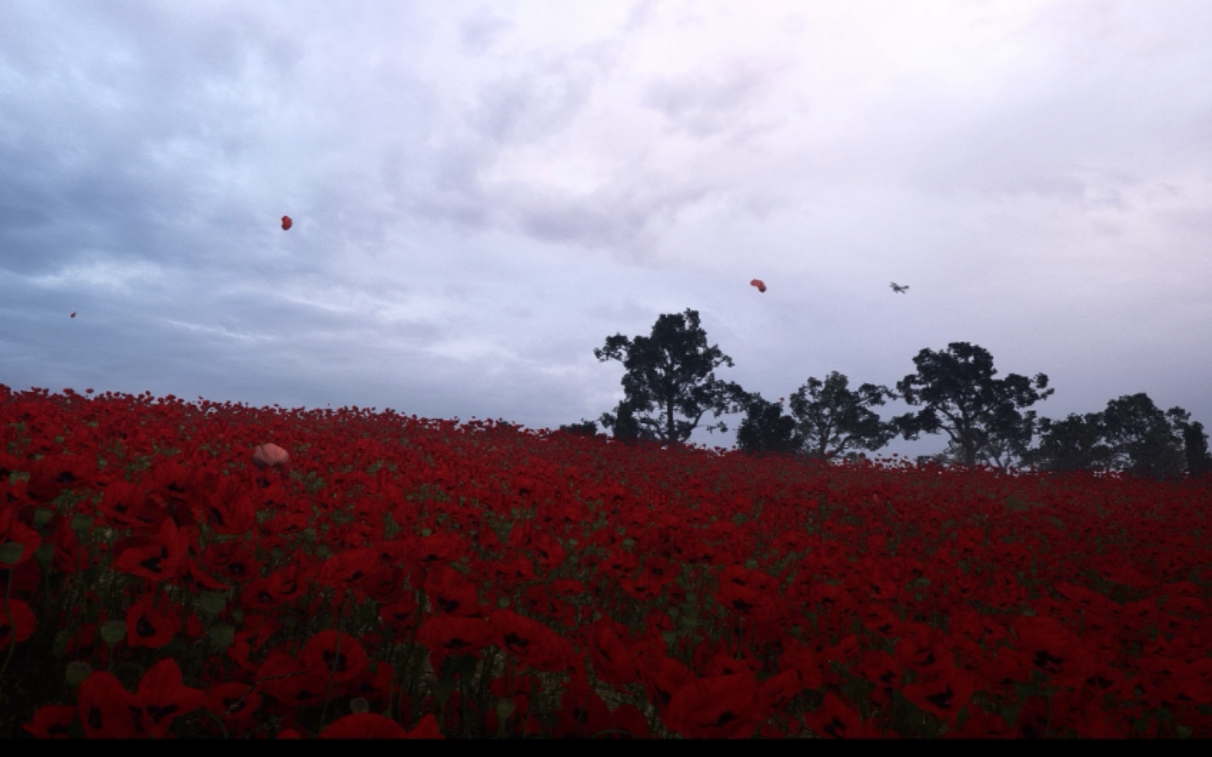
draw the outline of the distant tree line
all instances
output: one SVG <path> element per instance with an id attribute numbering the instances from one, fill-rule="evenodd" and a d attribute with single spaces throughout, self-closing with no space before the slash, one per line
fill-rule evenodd
<path id="1" fill-rule="evenodd" d="M 1212 460 L 1203 426 L 1178 406 L 1163 413 L 1144 392 L 1111 400 L 1103 411 L 1054 421 L 1024 410 L 1054 393 L 1043 372 L 1031 379 L 1014 373 L 997 380 L 991 354 L 983 348 L 963 342 L 950 343 L 946 351 L 921 350 L 913 360 L 917 370 L 897 383 L 895 390 L 867 383 L 850 390 L 847 377 L 834 371 L 822 381 L 812 377 L 789 398 L 788 408 L 715 377 L 714 369 L 734 363 L 715 346 L 709 347 L 696 310 L 687 309 L 684 314 L 660 315 L 649 337 L 608 336 L 603 348 L 593 350 L 599 361 L 618 360 L 624 364 L 624 398 L 612 413 L 605 413 L 597 420 L 619 441 L 684 444 L 705 414 L 746 413 L 737 431 L 737 448 L 756 455 L 778 455 L 825 460 L 854 460 L 887 445 L 895 436 L 916 441 L 921 434 L 947 433 L 949 447 L 940 455 L 919 457 L 953 465 L 1027 469 L 1044 472 L 1119 471 L 1150 479 L 1204 478 L 1212 471 Z M 921 409 L 883 421 L 872 408 L 897 398 Z M 569 433 L 603 436 L 592 419 L 559 428 Z M 705 429 L 727 431 L 723 422 Z M 1030 447 L 1037 433 L 1040 445 Z"/>

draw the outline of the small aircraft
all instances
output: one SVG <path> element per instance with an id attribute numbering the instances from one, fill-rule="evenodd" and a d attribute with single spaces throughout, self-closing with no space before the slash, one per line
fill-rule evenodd
<path id="1" fill-rule="evenodd" d="M 909 289 L 909 285 L 901 286 L 892 281 L 891 288 L 897 293 L 903 293 Z"/>

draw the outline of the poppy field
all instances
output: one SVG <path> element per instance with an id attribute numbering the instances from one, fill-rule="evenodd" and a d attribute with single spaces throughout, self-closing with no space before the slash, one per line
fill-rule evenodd
<path id="1" fill-rule="evenodd" d="M 846 464 L 609 440 L 563 432 L 527 432 L 504 423 L 436 421 L 356 409 L 302 411 L 122 395 L 19 393 L 0 389 L 0 738 L 561 738 L 1212 738 L 1212 570 L 1208 484 L 1145 481 L 1119 476 L 1008 474 L 864 460 Z"/>

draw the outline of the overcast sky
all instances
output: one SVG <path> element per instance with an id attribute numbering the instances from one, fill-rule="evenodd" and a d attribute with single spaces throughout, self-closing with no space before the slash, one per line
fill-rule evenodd
<path id="1" fill-rule="evenodd" d="M 66 2 L 6 0 L 0 4 L 0 382 L 16 390 L 74 388 L 292 408 L 375 407 L 428 418 L 501 418 L 536 430 L 598 417 L 622 400 L 622 364 L 594 359 L 608 335 L 648 336 L 659 315 L 697 309 L 709 342 L 735 361 L 715 374 L 773 401 L 836 369 L 857 384 L 896 385 L 920 351 L 968 341 L 991 352 L 999 376 L 1047 374 L 1056 394 L 1031 408 L 1049 418 L 1103 410 L 1110 399 L 1141 392 L 1212 427 L 1212 4 L 1206 0 L 905 1 L 384 2 Z M 946 446 L 945 434 L 892 443 L 879 454 L 933 454 Z M 706 434 L 707 413 L 691 442 L 731 447 L 742 415 L 722 416 L 730 431 Z M 912 409 L 893 401 L 878 409 L 885 419 Z"/>

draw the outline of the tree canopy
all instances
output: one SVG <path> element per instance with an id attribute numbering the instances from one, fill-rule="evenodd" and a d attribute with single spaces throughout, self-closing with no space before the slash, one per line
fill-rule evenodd
<path id="1" fill-rule="evenodd" d="M 1141 477 L 1156 479 L 1177 478 L 1185 471 L 1186 463 L 1183 439 L 1183 428 L 1189 421 L 1189 413 L 1178 406 L 1163 413 L 1145 393 L 1139 393 L 1110 401 L 1102 414 L 1104 437 L 1110 450 L 1111 467 Z"/>
<path id="2" fill-rule="evenodd" d="M 1040 420 L 1041 442 L 1039 448 L 1030 451 L 1026 458 L 1041 470 L 1059 472 L 1083 470 L 1104 471 L 1122 471 L 1140 477 L 1155 479 L 1176 479 L 1191 471 L 1197 478 L 1205 469 L 1201 464 L 1207 460 L 1206 435 L 1201 424 L 1189 422 L 1189 413 L 1178 406 L 1163 413 L 1145 393 L 1138 393 L 1111 400 L 1103 411 L 1082 416 L 1072 414 L 1063 421 Z"/>
<path id="3" fill-rule="evenodd" d="M 953 342 L 944 353 L 923 348 L 914 359 L 918 373 L 909 375 L 897 384 L 897 389 L 909 405 L 925 404 L 922 410 L 893 418 L 893 422 L 907 440 L 916 440 L 920 433 L 946 432 L 962 456 L 963 465 L 974 466 L 979 458 L 996 452 L 1004 456 L 1025 454 L 1034 432 L 1035 412 L 1021 414 L 1019 410 L 1051 395 L 1055 390 L 1035 391 L 1046 388 L 1048 380 L 1046 374 L 1038 373 L 1034 380 L 1035 388 L 1027 377 L 1011 374 L 1003 379 L 993 379 L 996 374 L 991 354 L 981 347 L 964 342 Z"/>
<path id="4" fill-rule="evenodd" d="M 713 370 L 723 364 L 733 367 L 732 360 L 715 346 L 708 347 L 697 310 L 688 309 L 682 314 L 662 314 L 657 320 L 649 337 L 639 336 L 629 339 L 619 334 L 607 338 L 603 349 L 593 350 L 598 361 L 619 360 L 627 370 L 621 381 L 626 395 L 614 414 L 604 413 L 600 420 L 605 427 L 613 430 L 616 438 L 628 440 L 650 439 L 665 443 L 685 443 L 706 411 L 711 410 L 717 418 L 722 414 L 741 412 L 750 397 L 738 384 L 717 380 Z M 727 431 L 727 426 L 722 422 L 705 429 Z"/>
<path id="5" fill-rule="evenodd" d="M 890 389 L 865 383 L 855 391 L 848 388 L 848 378 L 834 370 L 824 381 L 811 376 L 790 398 L 790 414 L 784 414 L 781 403 L 769 403 L 755 393 L 747 406 L 748 415 L 738 430 L 737 444 L 739 448 L 754 452 L 792 452 L 823 460 L 831 460 L 846 453 L 848 449 L 876 450 L 886 445 L 897 433 L 897 427 L 890 423 L 884 423 L 870 408 L 896 396 Z"/>
<path id="6" fill-rule="evenodd" d="M 797 454 L 803 446 L 803 436 L 797 432 L 795 419 L 783 413 L 782 404 L 766 401 L 758 394 L 753 394 L 747 406 L 747 415 L 738 428 L 736 443 L 739 449 L 756 454 Z"/>
<path id="7" fill-rule="evenodd" d="M 1040 445 L 1025 456 L 1027 462 L 1041 470 L 1056 472 L 1068 472 L 1085 470 L 1096 471 L 1106 470 L 1110 464 L 1111 450 L 1103 441 L 1103 421 L 1101 413 L 1089 413 L 1084 415 L 1070 414 L 1066 419 L 1057 421 L 1047 418 L 1040 419 Z"/>

